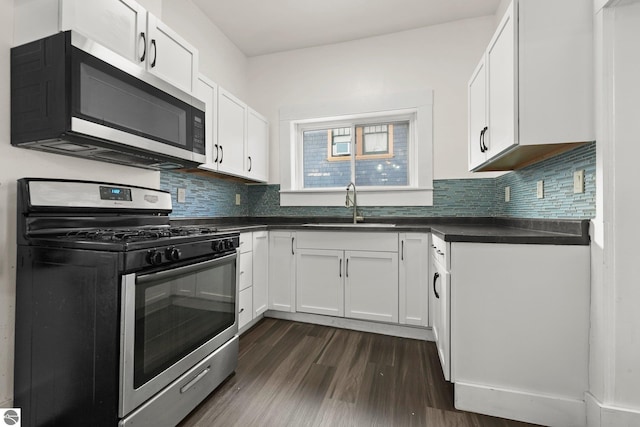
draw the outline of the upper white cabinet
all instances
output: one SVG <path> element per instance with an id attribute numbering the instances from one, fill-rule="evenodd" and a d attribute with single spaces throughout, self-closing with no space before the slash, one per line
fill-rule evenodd
<path id="1" fill-rule="evenodd" d="M 254 110 L 249 108 L 247 112 L 247 150 L 246 154 L 247 158 L 247 162 L 246 169 L 248 177 L 257 181 L 264 182 L 268 181 L 268 155 L 269 147 L 268 143 L 269 139 L 269 125 L 267 119 Z"/>
<path id="2" fill-rule="evenodd" d="M 198 72 L 198 51 L 176 33 L 134 1 L 130 0 L 57 0 L 17 0 L 15 4 L 14 27 L 14 44 L 18 45 L 51 35 L 61 31 L 74 30 L 154 74 L 184 91 L 191 94 L 195 88 Z"/>
<path id="3" fill-rule="evenodd" d="M 268 181 L 268 136 L 269 132 L 268 121 L 261 115 L 249 107 L 241 100 L 223 88 L 219 87 L 205 77 L 199 76 L 199 85 L 198 96 L 207 103 L 207 112 L 205 132 L 207 163 L 199 166 L 203 169 L 249 179 L 253 181 L 264 182 Z"/>
<path id="4" fill-rule="evenodd" d="M 583 0 L 568 0 L 560 2 L 549 0 L 513 0 L 509 6 L 468 84 L 468 119 L 469 169 L 474 171 L 507 170 L 520 168 L 572 148 L 578 144 L 594 140 L 593 113 L 593 69 L 592 6 Z"/>

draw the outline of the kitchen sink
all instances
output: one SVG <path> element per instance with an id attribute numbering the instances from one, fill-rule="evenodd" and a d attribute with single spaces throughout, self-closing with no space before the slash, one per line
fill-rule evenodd
<path id="1" fill-rule="evenodd" d="M 303 226 L 314 227 L 342 227 L 365 228 L 374 228 L 391 227 L 395 227 L 395 224 L 379 223 L 355 223 L 357 224 L 351 223 L 308 223 Z"/>

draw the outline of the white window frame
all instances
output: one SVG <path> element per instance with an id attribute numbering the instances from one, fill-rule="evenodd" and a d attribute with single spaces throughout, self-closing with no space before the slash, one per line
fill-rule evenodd
<path id="1" fill-rule="evenodd" d="M 322 188 L 304 189 L 302 177 L 302 148 L 300 143 L 303 129 L 308 131 L 314 126 L 331 126 L 333 122 L 339 127 L 347 121 L 354 124 L 365 124 L 369 121 L 386 120 L 390 117 L 412 117 L 410 128 L 411 135 L 408 150 L 409 186 L 358 187 L 358 206 L 433 206 L 433 93 L 430 89 L 408 93 L 388 95 L 372 99 L 344 100 L 313 105 L 284 107 L 280 109 L 280 143 L 281 177 L 280 202 L 281 206 L 344 206 L 346 188 Z M 356 159 L 352 156 L 352 163 Z"/>

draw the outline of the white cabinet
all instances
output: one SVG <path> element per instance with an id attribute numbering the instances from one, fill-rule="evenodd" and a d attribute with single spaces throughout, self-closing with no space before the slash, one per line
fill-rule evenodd
<path id="1" fill-rule="evenodd" d="M 343 271 L 344 265 L 344 252 L 339 250 L 328 250 L 298 249 L 296 260 L 297 271 L 296 280 L 296 311 L 340 317 L 344 316 L 344 275 Z"/>
<path id="2" fill-rule="evenodd" d="M 344 255 L 345 260 L 344 309 L 344 317 L 393 323 L 398 323 L 398 256 L 396 252 L 346 251 Z"/>
<path id="3" fill-rule="evenodd" d="M 247 163 L 246 168 L 247 176 L 252 179 L 261 182 L 267 182 L 268 178 L 268 169 L 269 165 L 268 160 L 269 142 L 269 127 L 267 119 L 249 107 L 247 114 Z"/>
<path id="4" fill-rule="evenodd" d="M 246 125 L 247 106 L 241 101 L 223 88 L 219 88 L 218 97 L 218 136 L 217 141 L 218 145 L 217 162 L 218 171 L 224 173 L 237 176 L 243 176 L 245 173 L 245 147 Z"/>
<path id="5" fill-rule="evenodd" d="M 569 0 L 561 2 L 550 0 L 513 0 L 507 9 L 485 52 L 468 83 L 468 128 L 469 169 L 476 171 L 517 169 L 595 139 L 593 123 L 593 83 L 592 12 L 590 4 L 581 0 Z"/>
<path id="6" fill-rule="evenodd" d="M 259 316 L 267 310 L 268 302 L 268 278 L 269 248 L 269 233 L 266 231 L 255 231 L 252 233 L 253 245 L 252 243 L 253 259 L 253 317 Z"/>
<path id="7" fill-rule="evenodd" d="M 191 94 L 195 89 L 198 71 L 198 50 L 133 0 L 53 0 L 17 0 L 15 4 L 14 26 L 15 28 L 14 43 L 18 45 L 54 34 L 60 31 L 74 30 L 186 92 Z"/>
<path id="8" fill-rule="evenodd" d="M 270 231 L 269 235 L 268 296 L 268 309 L 273 310 L 291 312 L 295 312 L 296 305 L 295 284 L 296 271 L 295 254 L 295 249 L 296 232 L 288 231 Z"/>
<path id="9" fill-rule="evenodd" d="M 430 290 L 430 299 L 432 315 L 432 329 L 445 380 L 451 380 L 451 301 L 450 297 L 451 293 L 451 277 L 449 269 L 450 261 L 449 255 L 450 251 L 449 244 L 443 240 L 436 236 L 432 236 L 431 267 L 432 276 Z"/>
<path id="10" fill-rule="evenodd" d="M 199 167 L 203 169 L 260 182 L 268 182 L 268 144 L 269 128 L 267 119 L 250 108 L 242 101 L 229 92 L 204 77 L 200 75 L 198 89 L 198 96 L 206 102 L 207 113 L 205 131 L 205 137 L 207 162 Z"/>
<path id="11" fill-rule="evenodd" d="M 248 324 L 252 319 L 252 291 L 250 287 L 239 292 L 238 311 L 238 327 L 240 330 Z"/>
<path id="12" fill-rule="evenodd" d="M 429 239 L 429 235 L 425 233 L 399 233 L 400 250 L 399 273 L 399 323 L 417 326 L 429 326 L 429 320 Z"/>
<path id="13" fill-rule="evenodd" d="M 398 323 L 398 242 L 396 233 L 308 232 L 299 232 L 296 258 L 297 266 L 296 285 L 297 311 L 317 314 Z"/>

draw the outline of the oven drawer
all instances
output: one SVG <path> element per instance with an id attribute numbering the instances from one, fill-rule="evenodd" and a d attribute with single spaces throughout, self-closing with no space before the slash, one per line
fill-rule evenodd
<path id="1" fill-rule="evenodd" d="M 237 368 L 239 345 L 237 334 L 229 341 L 203 360 L 165 389 L 144 404 L 130 415 L 119 422 L 119 427 L 142 427 L 147 426 L 152 427 L 168 425 L 176 425 L 204 399 Z"/>

